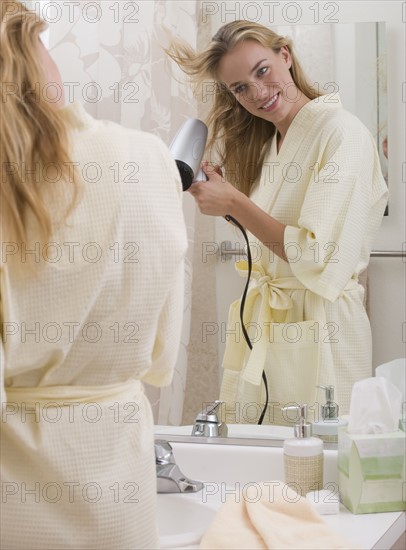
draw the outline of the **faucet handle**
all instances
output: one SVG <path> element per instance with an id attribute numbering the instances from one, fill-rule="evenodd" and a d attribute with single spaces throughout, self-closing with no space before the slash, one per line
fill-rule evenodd
<path id="1" fill-rule="evenodd" d="M 212 422 L 218 423 L 219 421 L 217 413 L 220 405 L 225 402 L 217 399 L 216 401 L 206 404 L 201 412 L 197 416 L 195 421 Z"/>
<path id="2" fill-rule="evenodd" d="M 228 432 L 228 428 L 225 423 L 220 421 L 217 414 L 219 406 L 225 402 L 217 399 L 216 401 L 206 404 L 201 412 L 196 417 L 195 423 L 192 430 L 192 436 L 219 437 L 227 437 Z"/>
<path id="3" fill-rule="evenodd" d="M 170 464 L 175 464 L 175 459 L 174 459 L 172 447 L 168 441 L 164 440 L 156 440 L 154 445 L 155 449 L 155 456 L 156 464 L 162 464 L 160 465 Z"/>

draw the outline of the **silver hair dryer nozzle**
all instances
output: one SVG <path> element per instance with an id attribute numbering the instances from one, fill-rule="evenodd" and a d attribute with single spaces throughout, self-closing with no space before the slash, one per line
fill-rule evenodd
<path id="1" fill-rule="evenodd" d="M 181 177 L 183 190 L 186 191 L 194 181 L 202 179 L 207 179 L 204 173 L 201 171 L 200 166 L 205 149 L 208 131 L 207 127 L 200 119 L 187 119 L 176 134 L 169 148 L 173 158 L 175 159 Z"/>

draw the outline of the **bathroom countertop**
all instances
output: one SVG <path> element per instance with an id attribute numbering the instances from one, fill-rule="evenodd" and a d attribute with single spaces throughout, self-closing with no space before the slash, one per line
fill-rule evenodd
<path id="1" fill-rule="evenodd" d="M 396 542 L 405 530 L 406 520 L 406 516 L 405 512 L 394 512 L 363 514 L 353 514 L 341 504 L 339 514 L 322 515 L 323 518 L 330 527 L 350 541 L 366 550 L 389 550 Z M 211 495 L 207 502 L 209 506 L 216 509 L 220 508 L 222 503 L 220 498 L 215 495 Z M 182 498 L 196 500 L 202 503 L 202 492 L 179 495 Z M 198 549 L 198 546 L 187 546 L 188 550 Z"/>
<path id="2" fill-rule="evenodd" d="M 333 515 L 322 515 L 323 519 L 336 531 L 340 533 L 353 542 L 366 549 L 387 550 L 391 548 L 399 538 L 405 530 L 406 517 L 405 512 L 394 512 L 363 514 L 353 514 L 341 504 L 340 507 L 340 513 Z"/>

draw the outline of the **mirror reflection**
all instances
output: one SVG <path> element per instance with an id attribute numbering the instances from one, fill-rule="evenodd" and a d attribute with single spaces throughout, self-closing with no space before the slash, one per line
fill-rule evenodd
<path id="1" fill-rule="evenodd" d="M 278 121 L 276 108 L 274 117 L 277 138 L 269 138 L 268 156 L 261 158 L 263 166 L 255 184 L 247 192 L 264 211 L 272 203 L 271 213 L 276 221 L 284 220 L 297 257 L 288 257 L 292 269 L 288 273 L 286 258 L 275 250 L 277 239 L 269 247 L 257 236 L 262 233 L 249 218 L 245 226 L 251 229 L 249 239 L 254 265 L 252 277 L 261 284 L 251 284 L 245 304 L 249 314 L 244 317 L 253 351 L 244 337 L 240 308 L 248 267 L 243 261 L 237 262 L 238 277 L 234 263 L 242 258 L 238 254 L 228 262 L 218 254 L 219 242 L 228 233 L 232 249 L 242 250 L 244 242 L 241 233 L 221 218 L 217 219 L 213 239 L 201 242 L 201 261 L 194 264 L 208 273 L 208 263 L 214 272 L 216 296 L 202 286 L 205 298 L 216 302 L 211 312 L 217 313 L 217 317 L 206 317 L 201 323 L 201 340 L 189 342 L 185 399 L 183 403 L 182 423 L 192 424 L 199 410 L 215 399 L 225 401 L 219 408 L 226 423 L 292 425 L 298 416 L 280 407 L 304 402 L 309 403 L 308 415 L 314 420 L 329 413 L 332 417 L 347 413 L 352 385 L 356 380 L 372 375 L 369 324 L 365 316 L 366 295 L 362 285 L 368 254 L 366 243 L 359 240 L 360 257 L 357 261 L 344 253 L 357 241 L 353 230 L 347 243 L 341 237 L 345 227 L 355 226 L 363 209 L 348 185 L 342 196 L 324 197 L 326 204 L 318 203 L 320 182 L 312 180 L 313 202 L 308 205 L 308 179 L 301 190 L 297 173 L 288 175 L 287 169 L 306 166 L 299 152 L 314 145 L 316 151 L 311 158 L 318 161 L 327 151 L 320 142 L 325 136 L 326 122 L 320 120 L 331 105 L 339 102 L 367 128 L 371 145 L 362 162 L 368 165 L 374 162 L 375 146 L 379 156 L 374 176 L 370 175 L 367 186 L 372 183 L 379 196 L 374 212 L 363 212 L 374 228 L 370 236 L 377 231 L 386 205 L 387 159 L 385 32 L 384 23 L 360 23 L 348 25 L 272 27 L 275 33 L 292 41 L 293 49 L 310 84 L 316 92 L 303 103 L 295 102 L 292 117 L 295 134 Z M 248 63 L 264 59 L 257 68 L 263 75 L 272 67 L 273 73 L 266 83 L 270 90 L 274 81 L 295 85 L 285 74 L 276 72 L 279 60 L 254 42 L 236 46 L 220 59 L 218 74 L 224 90 L 251 114 L 257 107 L 261 84 L 248 76 Z M 324 168 L 330 170 L 323 181 L 333 189 L 338 180 L 331 177 L 336 170 L 343 175 L 355 141 L 347 133 L 341 146 L 336 143 Z M 355 270 L 352 278 L 341 288 L 337 287 L 335 295 L 330 294 L 336 275 L 339 280 L 347 269 Z M 209 352 L 215 360 L 215 366 L 207 370 L 192 366 Z M 340 111 L 335 123 L 347 132 L 354 119 Z M 209 105 L 201 110 L 201 118 L 210 121 L 210 109 L 217 100 L 210 97 Z M 306 235 L 301 238 L 295 233 L 298 220 L 308 224 Z M 315 227 L 323 237 L 324 258 L 320 257 L 320 241 L 308 227 Z M 323 224 L 329 225 L 337 209 L 343 212 L 335 219 L 336 229 L 321 230 Z M 272 105 L 266 105 L 271 115 L 254 115 L 273 124 Z M 287 170 L 278 178 L 272 170 L 280 165 Z M 264 92 L 263 98 L 271 103 L 275 95 Z M 206 396 L 197 400 L 203 386 L 208 388 Z M 282 57 L 279 69 L 293 61 Z M 295 220 L 295 199 L 298 194 L 306 198 L 298 201 Z M 289 276 L 296 279 L 294 287 L 289 287 Z M 216 211 L 208 212 L 206 204 L 204 214 L 219 215 Z M 321 101 L 313 116 L 309 112 Z M 323 259 L 328 266 L 323 277 Z M 358 344 L 354 343 L 353 334 L 358 334 Z M 306 143 L 303 135 L 311 133 Z M 309 231 L 314 239 L 309 243 Z M 250 96 L 249 85 L 255 92 Z M 314 131 L 319 123 L 320 132 Z"/>
<path id="2" fill-rule="evenodd" d="M 117 121 L 125 125 L 154 133 L 169 145 L 186 118 L 196 118 L 206 121 L 214 99 L 213 88 L 208 78 L 199 102 L 192 94 L 192 87 L 179 66 L 164 53 L 161 46 L 178 36 L 201 52 L 223 24 L 213 16 L 200 21 L 192 2 L 184 2 L 179 12 L 176 2 L 166 2 L 154 9 L 154 3 L 139 3 L 139 15 L 106 9 L 99 23 L 90 25 L 81 18 L 70 21 L 68 17 L 52 20 L 46 39 L 63 75 L 68 101 L 85 100 L 87 109 L 93 116 Z M 223 372 L 221 367 L 230 333 L 226 333 L 230 305 L 242 296 L 246 278 L 238 274 L 234 265 L 239 256 L 221 256 L 222 243 L 231 242 L 231 249 L 244 249 L 244 240 L 240 231 L 222 217 L 201 214 L 192 195 L 184 192 L 184 213 L 188 229 L 189 245 L 185 277 L 185 302 L 181 344 L 172 385 L 162 388 L 147 387 L 147 394 L 153 407 L 155 424 L 169 426 L 192 425 L 197 415 L 206 405 L 220 398 Z M 337 24 L 270 26 L 277 34 L 292 39 L 295 53 L 310 83 L 316 92 L 333 100 L 339 98 L 345 110 L 356 116 L 369 131 L 377 148 L 384 178 L 387 182 L 386 64 L 385 23 Z M 340 339 L 342 333 L 332 323 L 337 322 L 330 316 L 328 321 L 307 327 L 312 337 L 318 336 L 320 340 Z M 318 391 L 313 400 L 324 404 L 324 390 L 314 388 L 313 382 L 337 386 L 335 379 L 319 380 L 313 373 L 312 390 Z M 270 251 L 255 244 L 255 239 L 250 232 L 249 236 L 254 262 L 261 255 L 268 260 Z M 323 260 L 327 254 L 334 261 L 336 248 L 325 249 L 326 241 L 311 251 Z M 346 398 L 342 398 L 338 387 L 334 398 L 345 412 L 351 385 L 351 378 L 346 384 Z M 256 406 L 249 410 L 248 422 L 256 422 Z M 136 33 L 133 26 L 123 24 L 129 18 L 138 20 Z M 358 267 L 361 284 L 366 276 L 362 269 L 365 258 Z M 278 322 L 297 322 L 292 318 L 286 320 L 279 309 Z M 280 153 L 284 154 L 288 142 L 279 140 Z M 255 341 L 255 325 L 251 325 L 251 338 Z M 263 177 L 271 178 L 270 164 Z M 289 178 L 295 180 L 292 163 Z M 283 165 L 297 160 L 287 157 Z M 370 352 L 369 345 L 365 342 L 365 355 Z M 294 339 L 293 324 L 288 336 Z M 334 168 L 332 164 L 330 177 L 334 180 Z M 101 23 L 107 32 L 99 33 Z M 270 401 L 279 402 L 270 395 Z"/>

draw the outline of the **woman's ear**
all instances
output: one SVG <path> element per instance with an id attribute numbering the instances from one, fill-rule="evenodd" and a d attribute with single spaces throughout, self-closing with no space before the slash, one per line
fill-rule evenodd
<path id="1" fill-rule="evenodd" d="M 292 65 L 292 58 L 291 53 L 288 47 L 286 46 L 282 46 L 280 52 L 281 55 L 283 59 L 286 63 L 288 67 L 288 69 L 290 69 Z"/>

